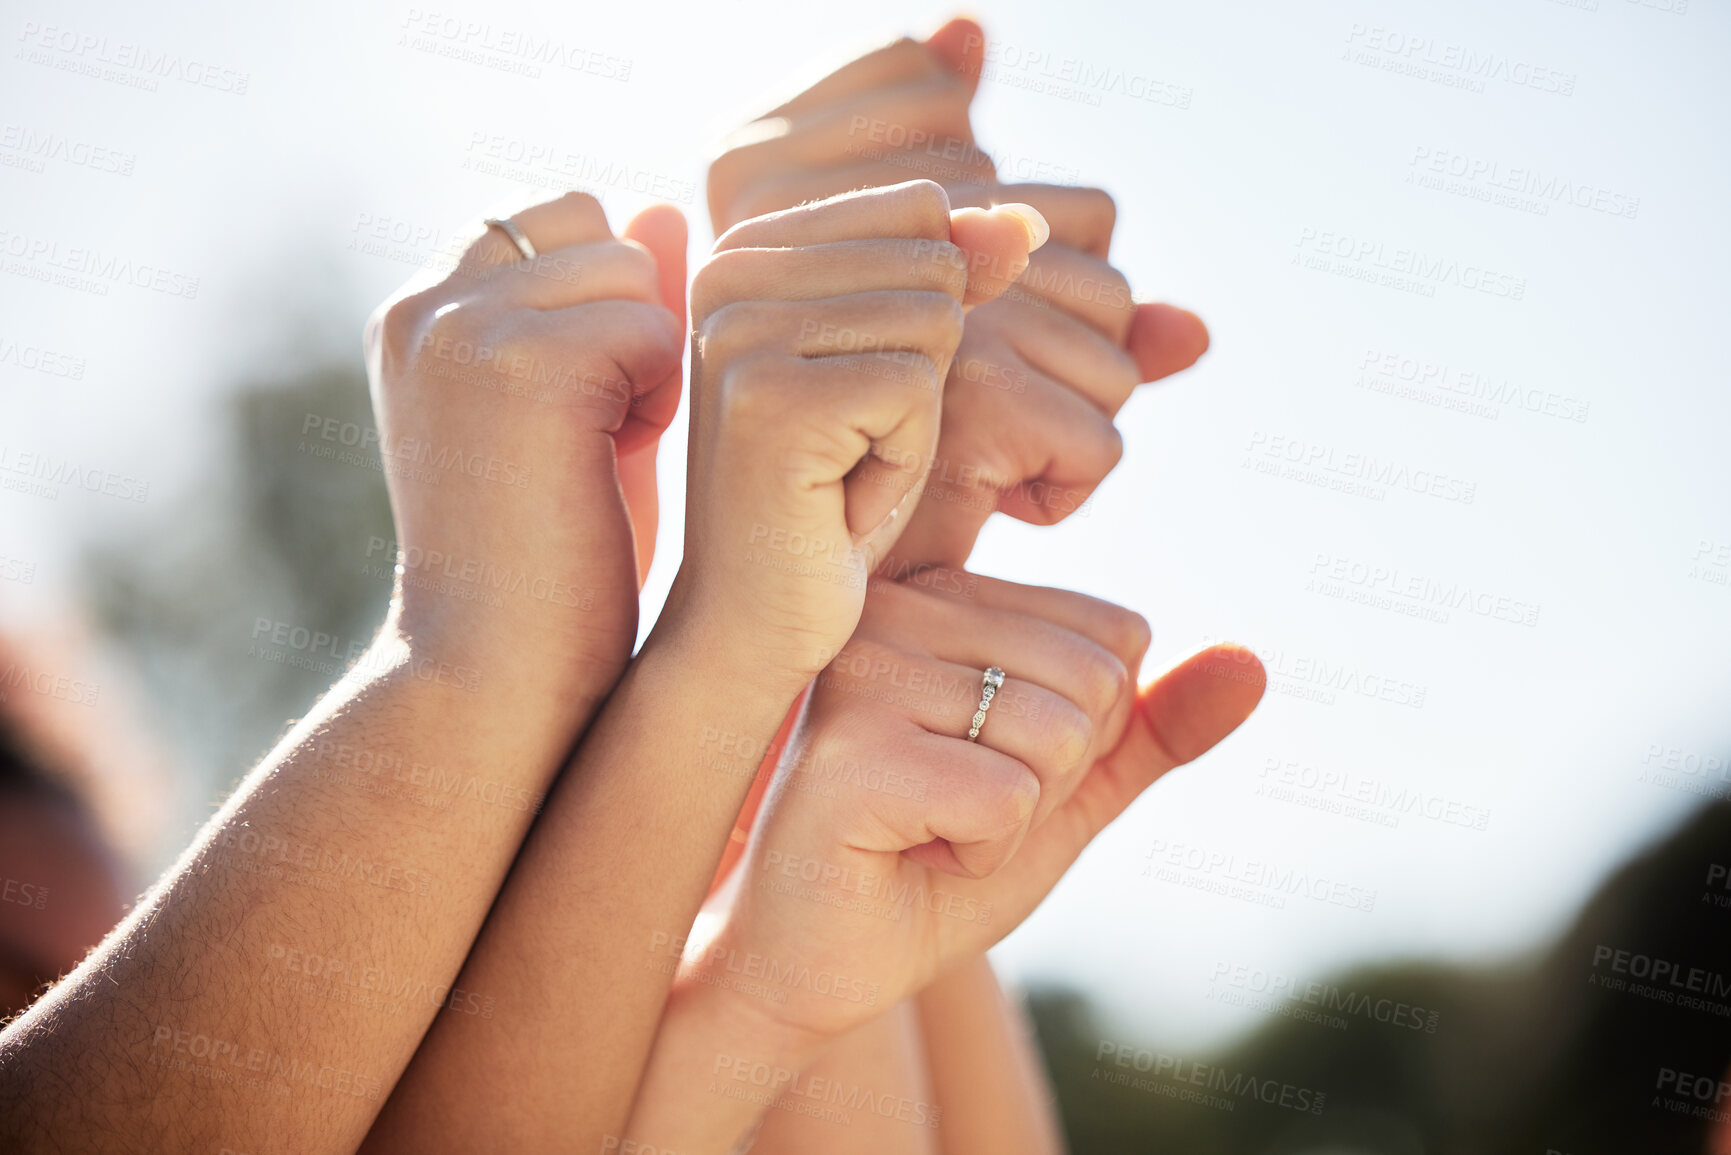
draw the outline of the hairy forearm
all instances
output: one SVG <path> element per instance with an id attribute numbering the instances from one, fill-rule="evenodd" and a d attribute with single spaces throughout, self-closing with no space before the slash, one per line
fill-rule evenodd
<path id="1" fill-rule="evenodd" d="M 440 1006 L 479 1017 L 504 992 L 452 983 L 546 788 L 588 711 L 582 678 L 542 685 L 499 667 L 470 668 L 416 654 L 389 626 L 370 652 L 249 777 L 160 884 L 84 963 L 0 1036 L 0 1142 L 6 1150 L 152 1151 L 235 1150 L 353 1151 Z M 586 695 L 591 703 L 614 673 L 608 669 Z"/>
<path id="2" fill-rule="evenodd" d="M 551 795 L 463 971 L 459 985 L 500 993 L 492 1018 L 442 1013 L 368 1139 L 370 1150 L 601 1150 L 624 1126 L 686 936 L 701 904 L 759 760 L 800 686 L 755 680 L 750 672 L 659 627 L 609 700 Z"/>
<path id="3" fill-rule="evenodd" d="M 946 1155 L 966 1155 L 987 1150 L 999 1155 L 1059 1155 L 1064 1149 L 1051 1091 L 1027 1021 L 1020 1008 L 1003 994 L 987 958 L 982 954 L 939 977 L 917 996 L 922 1036 L 934 1098 L 942 1110 L 941 1149 Z"/>

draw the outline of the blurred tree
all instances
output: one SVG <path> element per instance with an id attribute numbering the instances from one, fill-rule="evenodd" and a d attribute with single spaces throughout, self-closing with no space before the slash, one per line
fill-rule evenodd
<path id="1" fill-rule="evenodd" d="M 1613 874 L 1557 942 L 1537 957 L 1496 968 L 1470 969 L 1418 965 L 1360 970 L 1325 980 L 1359 1007 L 1385 999 L 1437 1013 L 1435 1033 L 1382 1023 L 1349 1011 L 1345 1029 L 1283 1016 L 1215 1056 L 1194 1056 L 1235 1078 L 1241 1075 L 1327 1093 L 1322 1113 L 1309 1115 L 1216 1090 L 1213 1095 L 1236 1101 L 1230 1109 L 1167 1098 L 1185 1086 L 1170 1076 L 1124 1068 L 1099 1057 L 1102 1043 L 1122 1043 L 1079 995 L 1061 990 L 1036 991 L 1029 1001 L 1075 1155 L 1666 1155 L 1707 1155 L 1716 1112 L 1721 1135 L 1731 1097 L 1717 1102 L 1662 1087 L 1665 1070 L 1722 1083 L 1731 1067 L 1731 1000 L 1706 988 L 1701 997 L 1719 1009 L 1689 1005 L 1685 997 L 1691 969 L 1731 984 L 1731 804 L 1701 809 L 1677 830 Z M 1667 980 L 1650 980 L 1657 994 L 1638 992 L 1627 971 L 1618 975 L 1609 949 L 1675 965 L 1682 988 Z M 1142 1078 L 1157 1091 L 1110 1082 L 1112 1073 Z"/>
<path id="2" fill-rule="evenodd" d="M 375 439 L 353 435 L 374 430 L 365 380 L 358 366 L 313 366 L 284 379 L 250 383 L 228 398 L 225 418 L 231 441 L 209 481 L 184 503 L 87 553 L 81 570 L 86 597 L 101 626 L 134 654 L 167 736 L 200 773 L 184 824 L 171 824 L 169 842 L 182 846 L 204 810 L 256 762 L 285 727 L 334 682 L 341 659 L 304 655 L 290 647 L 257 644 L 260 620 L 331 634 L 341 655 L 352 641 L 367 642 L 382 621 L 390 590 L 392 521 Z M 337 423 L 341 440 L 320 437 L 326 419 Z M 318 455 L 335 449 L 349 460 Z"/>

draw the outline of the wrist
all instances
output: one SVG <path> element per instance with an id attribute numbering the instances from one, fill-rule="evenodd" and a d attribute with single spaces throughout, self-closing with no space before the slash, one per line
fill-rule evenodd
<path id="1" fill-rule="evenodd" d="M 555 770 L 619 677 L 627 658 L 608 660 L 562 654 L 550 659 L 543 646 L 510 629 L 501 629 L 491 634 L 446 621 L 432 627 L 425 619 L 404 613 L 398 600 L 371 646 L 352 667 L 349 678 L 364 681 L 390 681 L 444 723 L 463 721 L 462 735 L 472 737 L 477 747 L 493 746 L 494 761 L 516 750 L 538 761 L 550 758 L 549 771 Z"/>
<path id="2" fill-rule="evenodd" d="M 775 1103 L 791 1090 L 801 1071 L 815 1058 L 829 1039 L 778 1020 L 770 1009 L 749 1005 L 754 1001 L 731 990 L 683 977 L 671 989 L 629 1128 L 630 1138 L 684 1155 L 729 1153 Z"/>
<path id="3" fill-rule="evenodd" d="M 740 612 L 707 604 L 693 593 L 694 580 L 684 568 L 676 578 L 664 608 L 644 646 L 642 656 L 658 654 L 721 681 L 738 693 L 783 702 L 783 710 L 836 654 L 816 644 L 789 647 L 784 641 L 769 642 Z"/>

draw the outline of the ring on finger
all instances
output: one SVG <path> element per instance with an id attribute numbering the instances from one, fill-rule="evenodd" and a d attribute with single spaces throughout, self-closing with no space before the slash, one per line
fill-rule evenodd
<path id="1" fill-rule="evenodd" d="M 1005 672 L 999 667 L 993 666 L 986 669 L 983 676 L 979 702 L 975 713 L 972 718 L 967 740 L 973 743 L 977 741 L 996 693 L 1002 686 L 1005 679 Z"/>
<path id="2" fill-rule="evenodd" d="M 537 256 L 537 250 L 520 227 L 511 218 L 487 218 L 484 222 L 485 226 L 499 229 L 508 237 L 525 260 L 534 260 Z"/>

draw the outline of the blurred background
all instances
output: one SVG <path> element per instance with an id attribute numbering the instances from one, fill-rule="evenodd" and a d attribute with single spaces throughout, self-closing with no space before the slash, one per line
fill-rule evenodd
<path id="1" fill-rule="evenodd" d="M 1197 368 L 1141 393 L 1121 415 L 1126 460 L 1079 515 L 1051 530 L 995 520 L 971 563 L 981 573 L 1084 590 L 1135 607 L 1154 624 L 1156 665 L 1219 638 L 1253 647 L 1272 675 L 1258 715 L 1216 752 L 1166 779 L 1096 843 L 1035 916 L 993 953 L 1001 971 L 1028 992 L 1076 1150 L 1211 1152 L 1731 1151 L 1731 711 L 1731 391 L 1727 391 L 1729 19 L 1719 0 L 1535 0 L 1280 4 L 988 0 L 973 7 L 990 40 L 974 127 L 1005 178 L 1102 185 L 1119 203 L 1113 256 L 1139 293 L 1200 312 L 1214 343 Z M 395 547 L 377 456 L 306 432 L 370 426 L 358 337 L 370 308 L 419 269 L 447 262 L 483 218 L 577 187 L 599 196 L 615 223 L 656 199 L 691 215 L 693 260 L 708 250 L 703 163 L 725 133 L 867 47 L 935 27 L 951 10 L 926 4 L 378 5 L 314 1 L 283 9 L 172 2 L 5 4 L 0 28 L 0 714 L 35 761 L 52 765 L 116 857 L 116 903 L 145 885 L 382 619 Z M 665 507 L 647 620 L 676 569 L 682 527 L 677 500 Z M 665 493 L 684 487 L 682 421 L 660 456 Z M 533 62 L 514 45 L 550 41 L 581 68 Z M 0 918 L 38 914 L 10 890 Z"/>

